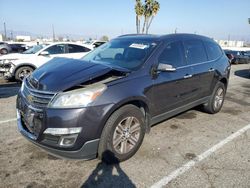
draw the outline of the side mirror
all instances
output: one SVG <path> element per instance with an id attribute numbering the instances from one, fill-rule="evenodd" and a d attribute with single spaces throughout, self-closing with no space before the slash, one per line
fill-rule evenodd
<path id="1" fill-rule="evenodd" d="M 47 56 L 49 55 L 49 52 L 47 51 L 43 51 L 38 55 Z"/>
<path id="2" fill-rule="evenodd" d="M 173 72 L 176 71 L 176 67 L 175 69 L 172 65 L 160 63 L 159 64 L 157 68 L 157 71 L 169 72 Z"/>

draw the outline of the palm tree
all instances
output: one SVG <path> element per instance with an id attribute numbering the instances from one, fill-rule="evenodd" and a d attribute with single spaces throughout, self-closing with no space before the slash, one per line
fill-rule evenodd
<path id="1" fill-rule="evenodd" d="M 154 17 L 155 17 L 158 12 L 160 8 L 160 6 L 159 2 L 155 1 L 153 1 L 151 5 L 152 6 L 151 9 L 151 15 L 150 20 L 151 21 L 147 22 L 146 34 L 148 34 L 149 27 L 150 27 Z"/>
<path id="2" fill-rule="evenodd" d="M 144 22 L 143 26 L 142 33 L 144 33 L 146 28 L 148 24 L 148 21 L 152 14 L 152 4 L 154 0 L 145 0 L 144 11 Z"/>
<path id="3" fill-rule="evenodd" d="M 152 22 L 154 17 L 155 17 L 158 12 L 160 8 L 160 3 L 155 0 L 145 0 L 145 4 L 141 3 L 141 0 L 136 0 L 135 10 L 136 14 L 136 23 L 137 33 L 140 33 L 140 23 L 142 15 L 144 17 L 144 21 L 142 31 L 142 33 L 146 33 L 147 34 Z"/>
<path id="4" fill-rule="evenodd" d="M 141 33 L 140 32 L 140 22 L 142 15 L 143 17 L 144 11 L 144 7 L 141 2 L 141 0 L 136 0 L 135 8 L 136 16 L 136 24 L 137 34 Z"/>

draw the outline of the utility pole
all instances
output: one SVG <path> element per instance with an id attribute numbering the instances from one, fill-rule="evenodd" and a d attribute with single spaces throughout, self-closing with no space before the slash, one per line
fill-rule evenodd
<path id="1" fill-rule="evenodd" d="M 52 23 L 52 27 L 53 37 L 53 42 L 55 42 L 55 38 L 54 25 Z"/>
<path id="2" fill-rule="evenodd" d="M 6 27 L 6 23 L 4 21 L 4 40 L 7 40 L 7 36 Z"/>
<path id="3" fill-rule="evenodd" d="M 175 28 L 174 34 L 175 33 L 176 35 L 178 28 Z"/>
<path id="4" fill-rule="evenodd" d="M 228 45 L 229 47 L 230 40 L 231 36 L 230 38 L 230 33 L 228 36 Z"/>
<path id="5" fill-rule="evenodd" d="M 10 33 L 11 37 L 11 40 L 13 40 L 13 31 L 12 29 Z"/>
<path id="6" fill-rule="evenodd" d="M 248 22 L 250 25 L 250 18 L 248 18 Z"/>

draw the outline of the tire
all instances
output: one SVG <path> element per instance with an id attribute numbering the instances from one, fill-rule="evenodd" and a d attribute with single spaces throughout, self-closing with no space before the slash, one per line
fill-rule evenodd
<path id="1" fill-rule="evenodd" d="M 223 105 L 225 97 L 226 91 L 225 85 L 221 82 L 218 82 L 215 87 L 213 92 L 209 100 L 208 99 L 208 103 L 204 104 L 204 106 L 203 107 L 205 112 L 212 114 L 218 113 L 221 109 Z"/>
<path id="2" fill-rule="evenodd" d="M 110 117 L 106 123 L 102 133 L 99 145 L 98 152 L 98 158 L 104 162 L 109 164 L 116 163 L 127 160 L 135 154 L 141 145 L 144 137 L 146 128 L 145 127 L 145 118 L 143 114 L 140 109 L 133 105 L 125 105 L 113 113 Z M 130 130 L 132 126 L 133 130 Z"/>
<path id="3" fill-rule="evenodd" d="M 23 66 L 19 68 L 18 68 L 15 73 L 15 78 L 17 81 L 21 81 L 26 77 L 30 75 L 34 70 L 35 69 L 29 66 Z"/>
<path id="4" fill-rule="evenodd" d="M 8 50 L 4 48 L 0 50 L 0 53 L 4 55 L 4 54 L 8 54 Z"/>

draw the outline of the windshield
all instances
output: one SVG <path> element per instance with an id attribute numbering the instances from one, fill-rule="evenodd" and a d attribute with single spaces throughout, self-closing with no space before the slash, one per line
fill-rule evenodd
<path id="1" fill-rule="evenodd" d="M 36 45 L 27 50 L 22 53 L 24 54 L 34 54 L 45 47 L 47 45 Z"/>
<path id="2" fill-rule="evenodd" d="M 156 43 L 147 41 L 131 39 L 125 39 L 119 38 L 104 44 L 95 50 L 91 52 L 82 58 L 83 60 L 93 62 L 95 63 L 106 64 L 109 66 L 117 66 L 131 70 L 135 70 L 139 68 L 144 62 L 150 54 L 156 45 Z"/>

